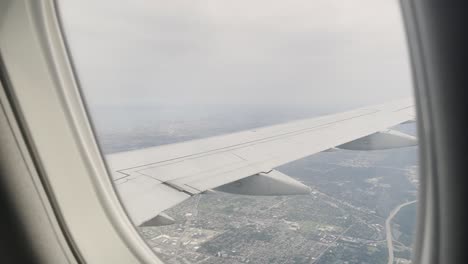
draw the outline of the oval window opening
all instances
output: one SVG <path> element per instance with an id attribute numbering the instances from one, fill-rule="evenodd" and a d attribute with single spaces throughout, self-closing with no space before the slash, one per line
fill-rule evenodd
<path id="1" fill-rule="evenodd" d="M 82 1 L 60 0 L 59 9 L 68 43 L 100 146 L 116 189 L 129 216 L 153 251 L 167 263 L 410 263 L 416 219 L 418 180 L 417 141 L 410 66 L 398 1 L 369 0 L 347 1 L 262 1 L 184 1 Z"/>

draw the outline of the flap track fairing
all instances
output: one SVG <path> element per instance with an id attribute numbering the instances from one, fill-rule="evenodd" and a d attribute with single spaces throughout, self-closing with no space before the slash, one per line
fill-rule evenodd
<path id="1" fill-rule="evenodd" d="M 310 188 L 302 183 L 276 170 L 272 170 L 266 173 L 261 173 L 251 176 L 220 186 L 216 190 L 224 192 L 236 194 L 265 196 L 280 195 L 295 195 L 310 194 Z"/>
<path id="2" fill-rule="evenodd" d="M 350 142 L 337 146 L 337 148 L 351 150 L 379 150 L 397 148 L 413 146 L 417 145 L 418 141 L 416 137 L 398 131 L 392 130 L 388 130 L 386 131 L 373 133 L 373 134 L 360 138 Z"/>

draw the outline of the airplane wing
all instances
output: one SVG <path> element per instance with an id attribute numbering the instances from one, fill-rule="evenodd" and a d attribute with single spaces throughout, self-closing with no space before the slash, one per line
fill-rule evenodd
<path id="1" fill-rule="evenodd" d="M 194 195 L 217 188 L 223 191 L 245 194 L 258 195 L 297 194 L 307 192 L 306 187 L 299 182 L 275 170 L 276 167 L 334 147 L 347 149 L 366 150 L 408 146 L 417 144 L 415 138 L 396 131 L 385 131 L 390 127 L 415 119 L 413 100 L 407 99 L 361 108 L 341 113 L 265 127 L 224 135 L 108 155 L 106 159 L 119 195 L 132 221 L 137 225 L 154 225 L 163 224 L 167 217 L 161 212 Z"/>

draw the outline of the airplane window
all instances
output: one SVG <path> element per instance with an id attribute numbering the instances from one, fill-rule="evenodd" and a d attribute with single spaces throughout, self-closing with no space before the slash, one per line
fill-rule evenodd
<path id="1" fill-rule="evenodd" d="M 132 221 L 149 246 L 164 263 L 410 263 L 416 220 L 418 181 L 417 139 L 408 52 L 398 0 L 301 0 L 279 1 L 253 0 L 222 1 L 218 0 L 126 1 L 59 0 L 58 7 L 64 32 L 99 143 L 117 192 Z"/>

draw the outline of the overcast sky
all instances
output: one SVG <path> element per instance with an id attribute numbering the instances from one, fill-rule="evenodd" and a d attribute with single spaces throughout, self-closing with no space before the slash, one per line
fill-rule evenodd
<path id="1" fill-rule="evenodd" d="M 186 104 L 282 104 L 347 105 L 351 106 L 382 102 L 412 95 L 409 62 L 400 9 L 396 0 L 172 0 L 163 1 L 155 0 L 102 1 L 90 0 L 60 0 L 60 9 L 70 47 L 86 97 L 92 105 L 147 104 Z"/>

